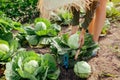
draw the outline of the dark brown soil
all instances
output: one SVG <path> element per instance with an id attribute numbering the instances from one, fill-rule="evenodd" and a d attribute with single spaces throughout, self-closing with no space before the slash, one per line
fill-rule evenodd
<path id="1" fill-rule="evenodd" d="M 1 78 L 1 76 L 3 76 L 4 75 L 5 65 L 0 64 L 0 78 Z M 1 80 L 1 79 L 0 79 Z"/>
<path id="2" fill-rule="evenodd" d="M 87 80 L 85 79 L 81 79 L 74 74 L 73 69 L 70 69 L 66 71 L 65 69 L 61 69 L 61 73 L 60 76 L 58 80 Z"/>

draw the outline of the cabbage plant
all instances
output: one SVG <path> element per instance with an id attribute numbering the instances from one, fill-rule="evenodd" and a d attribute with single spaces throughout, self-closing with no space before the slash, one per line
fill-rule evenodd
<path id="1" fill-rule="evenodd" d="M 74 34 L 69 37 L 69 35 L 67 34 L 63 34 L 63 35 L 59 37 L 54 37 L 56 38 L 52 39 L 50 50 L 51 48 L 51 52 L 56 54 L 57 53 L 59 55 L 64 55 L 65 53 L 69 53 L 70 57 L 72 57 L 73 59 L 73 57 L 76 53 L 76 52 L 79 48 L 80 44 L 79 46 L 79 33 L 76 33 Z M 92 53 L 92 51 L 98 48 L 98 45 L 93 41 L 92 36 L 93 35 L 87 34 L 85 36 L 85 40 L 84 44 L 80 49 L 80 53 L 79 58 L 82 59 L 87 59 L 91 57 Z"/>
<path id="2" fill-rule="evenodd" d="M 74 66 L 74 70 L 75 74 L 81 78 L 88 78 L 91 72 L 91 67 L 88 63 L 84 61 L 79 61 L 81 62 L 77 62 Z"/>
<path id="3" fill-rule="evenodd" d="M 0 39 L 0 62 L 6 62 L 10 60 L 11 60 L 12 57 L 15 52 L 16 50 L 17 52 L 18 44 L 16 40 L 12 40 L 8 41 Z"/>
<path id="4" fill-rule="evenodd" d="M 113 2 L 108 2 L 106 6 L 106 17 L 109 18 L 110 21 L 115 22 L 119 20 L 120 20 L 120 14 L 119 5 L 118 7 L 116 6 L 115 5 Z M 116 1 L 117 1 L 118 0 L 116 0 Z"/>
<path id="5" fill-rule="evenodd" d="M 10 49 L 9 46 L 8 42 L 4 40 L 0 40 L 0 61 L 3 61 L 5 56 L 7 55 Z"/>
<path id="6" fill-rule="evenodd" d="M 19 34 L 17 36 L 19 40 L 19 42 L 23 44 L 24 45 L 26 45 L 24 42 L 28 43 L 32 48 L 33 46 L 39 48 L 41 48 L 49 45 L 51 41 L 52 38 L 58 35 L 58 33 L 61 29 L 61 27 L 59 25 L 55 24 L 51 24 L 49 20 L 42 18 L 36 18 L 34 22 L 34 25 L 33 26 L 31 25 L 24 26 L 24 32 L 22 32 Z"/>
<path id="7" fill-rule="evenodd" d="M 63 35 L 59 37 L 54 37 L 56 38 L 52 39 L 51 45 L 50 47 L 51 53 L 56 55 L 56 60 L 57 58 L 58 63 L 64 65 L 63 63 L 65 62 L 64 58 L 67 54 L 67 58 L 68 60 L 66 61 L 71 63 L 68 63 L 68 67 L 73 67 L 76 62 L 74 59 L 75 56 L 79 49 L 78 46 L 79 48 L 79 42 L 78 44 L 79 39 L 79 35 L 80 34 L 76 33 L 74 34 L 69 37 L 69 35 L 67 34 L 63 34 Z M 85 40 L 84 44 L 80 49 L 80 51 L 78 57 L 77 61 L 78 60 L 87 60 L 91 58 L 93 53 L 93 51 L 98 49 L 98 44 L 95 43 L 92 38 L 92 35 L 88 34 L 85 35 Z"/>
<path id="8" fill-rule="evenodd" d="M 60 71 L 57 67 L 56 63 L 52 55 L 48 54 L 43 55 L 41 54 L 37 54 L 33 51 L 19 51 L 17 55 L 13 57 L 12 61 L 7 63 L 6 66 L 5 74 L 6 80 L 57 80 L 57 79 L 59 75 Z"/>

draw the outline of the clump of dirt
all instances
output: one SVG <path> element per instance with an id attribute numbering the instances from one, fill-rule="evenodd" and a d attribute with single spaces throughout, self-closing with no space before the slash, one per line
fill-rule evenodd
<path id="1" fill-rule="evenodd" d="M 1 64 L 0 65 L 0 78 L 4 75 L 5 65 Z"/>

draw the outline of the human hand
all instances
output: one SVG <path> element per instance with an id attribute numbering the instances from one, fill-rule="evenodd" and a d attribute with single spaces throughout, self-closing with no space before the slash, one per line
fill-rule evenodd
<path id="1" fill-rule="evenodd" d="M 84 43 L 84 39 L 85 31 L 86 30 L 82 29 L 79 40 L 80 47 L 78 48 L 81 48 Z M 80 49 L 78 49 L 75 55 L 74 59 L 77 60 L 78 57 L 80 53 Z"/>
<path id="2" fill-rule="evenodd" d="M 84 39 L 85 33 L 86 32 L 83 28 L 80 34 L 79 40 L 80 48 L 81 48 L 84 43 Z"/>

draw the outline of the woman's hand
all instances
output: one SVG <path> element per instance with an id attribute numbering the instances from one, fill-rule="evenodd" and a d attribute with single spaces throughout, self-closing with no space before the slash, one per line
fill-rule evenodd
<path id="1" fill-rule="evenodd" d="M 80 34 L 80 38 L 79 41 L 80 47 L 78 48 L 81 48 L 84 43 L 84 36 L 86 31 L 83 29 L 82 30 Z M 74 59 L 77 60 L 80 53 L 80 49 L 78 49 L 75 55 Z"/>
<path id="2" fill-rule="evenodd" d="M 83 28 L 82 31 L 81 31 L 79 40 L 80 48 L 81 48 L 84 43 L 84 39 L 85 33 L 86 32 Z"/>

